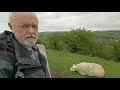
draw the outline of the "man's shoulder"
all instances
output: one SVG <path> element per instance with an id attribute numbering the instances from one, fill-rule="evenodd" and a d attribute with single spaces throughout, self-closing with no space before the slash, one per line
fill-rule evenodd
<path id="1" fill-rule="evenodd" d="M 3 42 L 10 41 L 12 38 L 13 40 L 12 36 L 12 32 L 8 31 L 4 31 L 3 33 L 0 33 L 0 43 L 5 43 Z"/>
<path id="2" fill-rule="evenodd" d="M 9 56 L 10 55 L 14 55 L 12 54 L 14 53 L 10 51 L 12 50 L 13 52 L 13 48 L 12 49 L 13 45 L 12 46 L 11 41 L 9 37 L 10 37 L 11 33 L 12 32 L 6 31 L 4 31 L 4 32 L 0 34 L 0 60 L 3 60 L 12 64 L 13 62 Z M 10 46 L 10 47 L 9 48 L 9 46 Z M 8 55 L 8 54 L 9 54 L 9 55 Z"/>

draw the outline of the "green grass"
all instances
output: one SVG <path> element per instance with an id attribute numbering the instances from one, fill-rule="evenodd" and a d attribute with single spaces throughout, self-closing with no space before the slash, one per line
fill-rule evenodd
<path id="1" fill-rule="evenodd" d="M 72 72 L 71 73 L 70 68 L 74 62 L 74 64 L 77 64 L 81 62 L 94 62 L 99 64 L 102 65 L 105 71 L 105 76 L 102 78 L 120 78 L 120 62 L 116 62 L 112 61 L 102 60 L 101 58 L 93 57 L 92 57 L 81 55 L 76 54 L 67 52 L 59 51 L 48 49 L 46 49 L 46 51 L 47 55 L 50 68 L 52 77 L 55 78 L 95 78 L 97 77 L 92 77 L 80 75 L 80 74 L 76 72 Z"/>

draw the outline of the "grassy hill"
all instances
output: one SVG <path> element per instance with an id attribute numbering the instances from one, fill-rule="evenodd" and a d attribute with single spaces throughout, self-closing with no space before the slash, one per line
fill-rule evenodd
<path id="1" fill-rule="evenodd" d="M 102 65 L 105 71 L 105 75 L 104 78 L 120 78 L 120 62 L 116 62 L 112 61 L 103 60 L 100 58 L 94 57 L 90 57 L 82 55 L 80 55 L 72 53 L 67 52 L 59 51 L 48 49 L 46 49 L 46 51 L 50 67 L 51 73 L 53 78 L 96 78 L 94 77 L 85 76 L 78 74 L 80 73 L 75 72 L 71 72 L 70 70 L 70 66 L 71 67 L 73 63 L 76 64 L 84 61 L 85 62 L 94 62 L 99 64 Z"/>

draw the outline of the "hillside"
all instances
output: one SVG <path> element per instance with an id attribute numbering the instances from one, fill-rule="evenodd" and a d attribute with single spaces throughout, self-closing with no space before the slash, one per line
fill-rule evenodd
<path id="1" fill-rule="evenodd" d="M 94 62 L 99 64 L 102 65 L 105 71 L 105 75 L 104 78 L 120 78 L 120 63 L 118 62 L 104 60 L 100 58 L 94 57 L 90 57 L 82 55 L 80 55 L 72 53 L 67 52 L 59 51 L 48 49 L 46 49 L 48 59 L 50 67 L 51 73 L 53 78 L 90 78 L 92 77 L 84 76 L 83 76 L 76 72 L 72 72 L 69 70 L 73 63 L 76 64 L 84 61 L 85 62 Z"/>

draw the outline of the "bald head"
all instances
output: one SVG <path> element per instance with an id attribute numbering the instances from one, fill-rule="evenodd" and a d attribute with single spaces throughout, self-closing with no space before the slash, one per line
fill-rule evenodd
<path id="1" fill-rule="evenodd" d="M 25 18 L 29 18 L 27 19 L 31 18 L 29 19 L 33 18 L 37 19 L 38 21 L 38 19 L 35 13 L 33 12 L 10 12 L 9 15 L 9 23 L 13 23 L 16 19 Z"/>

